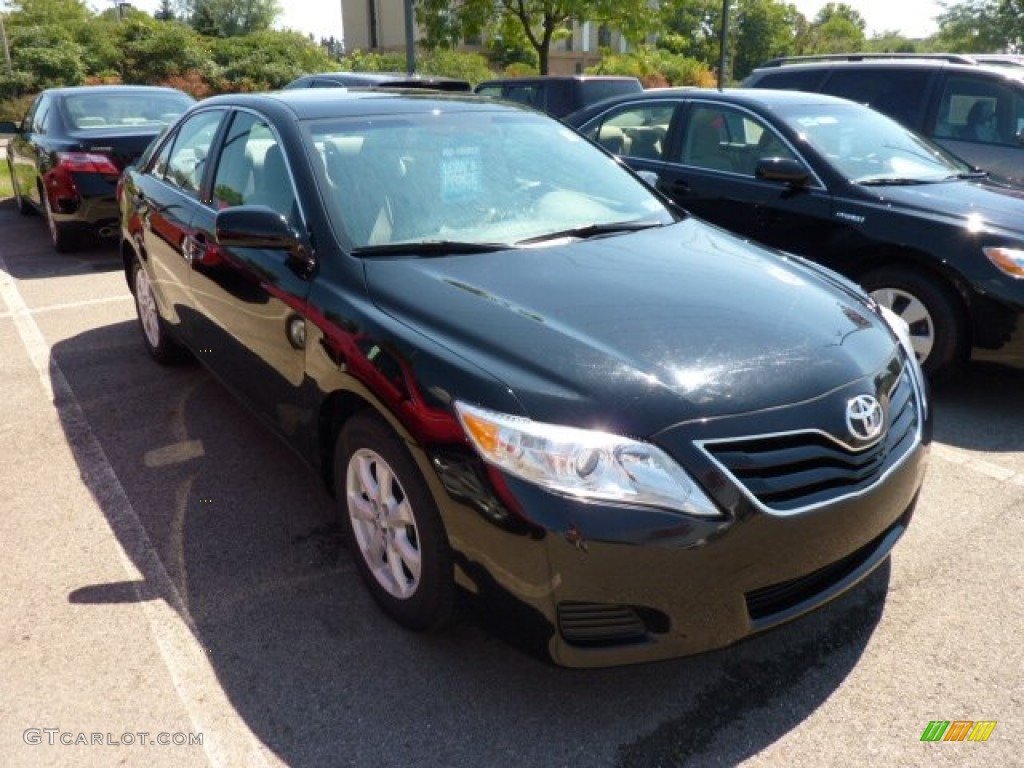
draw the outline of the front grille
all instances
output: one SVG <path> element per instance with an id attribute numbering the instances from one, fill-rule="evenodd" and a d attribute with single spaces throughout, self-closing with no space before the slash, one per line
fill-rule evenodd
<path id="1" fill-rule="evenodd" d="M 821 432 L 809 431 L 703 443 L 702 448 L 755 499 L 766 508 L 787 513 L 864 491 L 880 480 L 887 470 L 901 460 L 916 445 L 919 428 L 919 415 L 914 386 L 905 370 L 889 395 L 887 430 L 881 440 L 864 449 L 856 450 Z"/>
<path id="2" fill-rule="evenodd" d="M 558 605 L 558 620 L 560 632 L 567 642 L 577 645 L 590 646 L 616 645 L 646 640 L 648 627 L 634 608 L 627 606 L 592 603 L 563 602 Z"/>

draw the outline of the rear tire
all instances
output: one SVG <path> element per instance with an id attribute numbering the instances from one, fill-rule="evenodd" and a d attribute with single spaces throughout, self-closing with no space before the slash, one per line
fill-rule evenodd
<path id="1" fill-rule="evenodd" d="M 73 231 L 66 225 L 62 225 L 55 220 L 49 198 L 44 189 L 42 196 L 45 217 L 54 249 L 59 253 L 68 253 L 77 249 L 81 243 L 77 233 Z"/>
<path id="2" fill-rule="evenodd" d="M 967 360 L 970 350 L 969 320 L 961 299 L 951 287 L 926 272 L 904 267 L 885 267 L 869 272 L 861 278 L 861 284 L 878 303 L 889 308 L 908 323 L 912 342 L 924 372 L 934 382 L 945 380 L 959 372 Z"/>
<path id="3" fill-rule="evenodd" d="M 340 432 L 335 452 L 334 473 L 342 533 L 362 578 L 378 605 L 397 622 L 407 628 L 418 631 L 439 629 L 449 623 L 454 613 L 456 595 L 452 554 L 438 509 L 418 468 L 401 440 L 381 418 L 372 412 L 364 411 L 353 416 Z"/>

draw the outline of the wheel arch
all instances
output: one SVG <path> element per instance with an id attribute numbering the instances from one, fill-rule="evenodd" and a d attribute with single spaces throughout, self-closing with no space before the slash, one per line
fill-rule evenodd
<path id="1" fill-rule="evenodd" d="M 968 321 L 968 327 L 973 329 L 974 319 L 972 291 L 967 280 L 958 272 L 936 257 L 912 248 L 892 246 L 887 246 L 860 253 L 855 271 L 851 274 L 851 278 L 859 282 L 867 273 L 884 268 L 908 268 L 936 279 L 958 299 L 958 309 Z"/>
<path id="2" fill-rule="evenodd" d="M 368 400 L 353 391 L 339 390 L 328 395 L 320 408 L 317 423 L 317 435 L 321 473 L 327 490 L 334 497 L 337 492 L 334 474 L 334 459 L 338 434 L 347 422 L 357 413 L 369 409 L 379 414 L 379 410 Z"/>

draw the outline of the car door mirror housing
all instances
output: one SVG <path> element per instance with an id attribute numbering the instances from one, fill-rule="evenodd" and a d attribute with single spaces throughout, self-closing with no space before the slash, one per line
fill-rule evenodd
<path id="1" fill-rule="evenodd" d="M 215 234 L 218 245 L 224 248 L 255 248 L 286 251 L 295 269 L 303 275 L 311 275 L 315 267 L 315 259 L 311 249 L 305 239 L 280 212 L 263 205 L 243 205 L 225 209 L 217 213 L 215 220 Z"/>
<path id="2" fill-rule="evenodd" d="M 755 174 L 758 179 L 769 181 L 778 181 L 797 186 L 805 186 L 810 176 L 808 169 L 799 161 L 791 158 L 768 157 L 759 159 L 756 165 Z"/>
<path id="3" fill-rule="evenodd" d="M 0 135 L 10 135 L 18 133 L 20 129 L 16 123 L 9 121 L 0 121 Z"/>
<path id="4" fill-rule="evenodd" d="M 215 231 L 218 244 L 223 247 L 234 248 L 259 248 L 275 250 L 294 250 L 302 245 L 301 237 L 291 225 L 283 214 L 264 205 L 244 205 L 224 209 L 217 213 L 215 221 Z"/>

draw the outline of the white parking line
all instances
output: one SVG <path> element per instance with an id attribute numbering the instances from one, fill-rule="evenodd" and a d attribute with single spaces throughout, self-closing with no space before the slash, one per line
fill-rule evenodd
<path id="1" fill-rule="evenodd" d="M 942 444 L 933 444 L 933 452 L 939 457 L 952 463 L 964 466 L 980 474 L 1005 483 L 1024 487 L 1024 474 L 979 458 L 970 451 Z"/>
<path id="2" fill-rule="evenodd" d="M 126 292 L 124 296 L 118 296 L 55 304 L 50 305 L 46 305 L 32 309 L 25 307 L 28 313 L 34 315 L 43 313 L 110 303 L 128 301 L 132 300 L 131 294 Z M 0 312 L 0 319 L 6 319 L 14 316 L 14 312 L 9 309 L 7 312 Z M 4 270 L 6 273 L 6 266 Z"/>
<path id="3" fill-rule="evenodd" d="M 57 361 L 51 359 L 51 350 L 9 272 L 4 258 L 0 253 L 0 295 L 8 310 L 6 316 L 12 318 L 45 392 L 58 410 L 70 444 L 75 446 L 77 459 L 84 482 L 96 499 L 101 499 L 108 523 L 120 545 L 117 550 L 130 580 L 138 580 L 141 571 L 145 584 L 165 599 L 174 612 L 136 592 L 139 606 L 144 612 L 177 694 L 196 731 L 204 734 L 203 749 L 213 766 L 268 766 L 264 748 L 242 721 L 226 696 L 203 648 L 199 634 L 180 594 L 165 568 L 80 406 Z"/>

